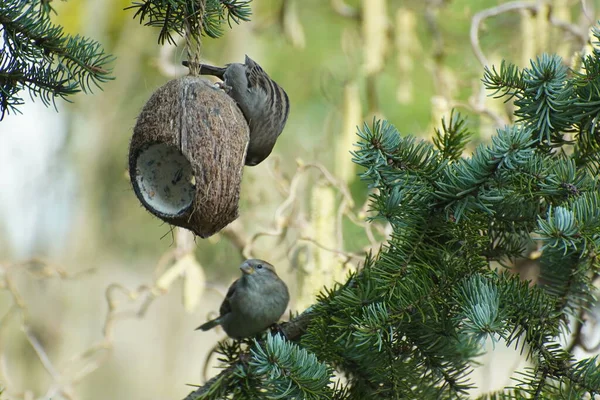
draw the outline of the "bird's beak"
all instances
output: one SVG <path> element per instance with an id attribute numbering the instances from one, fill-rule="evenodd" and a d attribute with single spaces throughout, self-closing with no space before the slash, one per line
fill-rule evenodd
<path id="1" fill-rule="evenodd" d="M 254 273 L 254 268 L 248 264 L 247 263 L 243 263 L 240 267 L 241 270 L 244 274 L 249 275 Z"/>

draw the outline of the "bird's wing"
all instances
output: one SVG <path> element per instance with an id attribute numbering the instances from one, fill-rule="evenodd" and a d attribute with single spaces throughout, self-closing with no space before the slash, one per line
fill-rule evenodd
<path id="1" fill-rule="evenodd" d="M 235 281 L 234 281 L 229 288 L 225 298 L 222 303 L 219 310 L 220 316 L 222 316 L 230 312 L 231 312 L 231 307 L 230 300 L 234 294 L 238 283 L 239 279 Z"/>
<path id="2" fill-rule="evenodd" d="M 267 95 L 267 100 L 271 107 L 266 108 L 275 107 L 276 116 L 281 116 L 280 120 L 276 121 L 278 128 L 279 126 L 278 134 L 280 134 L 288 118 L 290 103 L 287 93 L 269 77 L 265 71 L 254 61 L 247 56 L 245 60 L 246 71 L 246 75 L 248 83 L 248 91 L 261 90 Z"/>

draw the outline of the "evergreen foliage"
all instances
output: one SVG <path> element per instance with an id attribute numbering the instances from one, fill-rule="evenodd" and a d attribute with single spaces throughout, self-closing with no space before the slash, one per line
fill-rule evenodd
<path id="1" fill-rule="evenodd" d="M 203 0 L 199 1 L 191 0 L 144 0 L 140 2 L 134 2 L 130 8 L 136 10 L 134 18 L 138 17 L 141 23 L 145 21 L 145 25 L 160 28 L 158 42 L 162 45 L 165 41 L 175 44 L 173 33 L 184 36 L 187 29 L 196 41 L 204 34 L 213 38 L 221 37 L 223 33 L 223 25 L 226 21 L 230 28 L 233 22 L 249 21 L 251 13 L 250 4 L 251 0 Z"/>
<path id="2" fill-rule="evenodd" d="M 600 190 L 598 184 L 600 137 L 598 126 L 600 96 L 600 52 L 597 48 L 583 59 L 581 71 L 568 70 L 557 56 L 542 55 L 522 70 L 508 63 L 485 71 L 483 83 L 496 94 L 515 101 L 517 122 L 498 130 L 490 144 L 478 146 L 470 157 L 462 157 L 469 137 L 466 121 L 456 112 L 434 136 L 433 143 L 400 134 L 389 122 L 376 120 L 360 129 L 354 161 L 365 169 L 360 176 L 370 186 L 372 219 L 388 221 L 394 230 L 390 240 L 376 255 L 367 255 L 360 272 L 351 274 L 345 283 L 324 290 L 310 309 L 283 326 L 283 332 L 299 332 L 285 339 L 265 335 L 248 349 L 238 347 L 233 353 L 223 350 L 232 344 L 220 346 L 226 365 L 235 365 L 187 398 L 202 399 L 234 398 L 239 399 L 311 398 L 360 399 L 391 398 L 416 399 L 465 399 L 472 383 L 468 380 L 475 357 L 482 353 L 485 339 L 521 350 L 533 366 L 515 375 L 513 387 L 480 397 L 484 399 L 578 399 L 600 395 L 600 363 L 597 357 L 577 361 L 559 342 L 559 337 L 569 332 L 569 323 L 593 302 L 600 268 Z M 511 269 L 493 267 L 520 258 L 534 243 L 542 243 L 538 284 L 523 280 Z M 333 369 L 347 379 L 334 385 Z M 593 33 L 600 41 L 600 30 Z"/>
<path id="3" fill-rule="evenodd" d="M 569 319 L 575 319 L 595 300 L 595 286 L 600 270 L 600 186 L 600 49 L 597 42 L 592 53 L 582 58 L 579 70 L 569 70 L 558 56 L 543 55 L 532 61 L 529 68 L 521 69 L 509 63 L 484 71 L 483 82 L 493 94 L 514 101 L 516 124 L 499 129 L 489 145 L 480 145 L 470 157 L 463 157 L 469 137 L 468 122 L 455 112 L 429 142 L 401 134 L 389 122 L 376 120 L 360 129 L 354 161 L 365 169 L 360 176 L 371 187 L 371 218 L 388 222 L 394 230 L 389 241 L 376 255 L 367 255 L 361 270 L 333 288 L 326 288 L 309 310 L 282 327 L 287 337 L 266 335 L 249 343 L 223 342 L 218 349 L 226 369 L 188 399 L 368 399 L 375 398 L 444 399 L 466 398 L 470 386 L 469 375 L 486 339 L 518 348 L 533 365 L 515 377 L 514 387 L 482 397 L 492 399 L 576 399 L 600 396 L 600 362 L 597 357 L 577 361 L 557 340 L 569 331 Z M 112 79 L 106 65 L 112 60 L 95 40 L 69 35 L 50 21 L 51 6 L 49 1 L 0 0 L 0 30 L 4 44 L 0 54 L 0 113 L 15 112 L 23 102 L 20 93 L 24 88 L 47 104 Z M 160 28 L 159 43 L 173 42 L 173 34 L 221 37 L 224 23 L 247 21 L 250 15 L 249 0 L 144 0 L 131 6 L 140 22 Z M 513 271 L 491 267 L 522 256 L 536 242 L 542 243 L 539 284 L 524 281 Z M 334 371 L 347 379 L 335 384 Z M 600 30 L 594 30 L 595 39 L 600 41 Z"/>
<path id="4" fill-rule="evenodd" d="M 18 0 L 0 0 L 0 40 L 2 44 L 0 51 L 0 120 L 7 113 L 18 112 L 18 107 L 23 104 L 22 91 L 27 88 L 31 97 L 39 97 L 46 106 L 54 102 L 57 97 L 65 99 L 69 96 L 81 91 L 87 92 L 112 78 L 107 64 L 112 61 L 112 57 L 106 54 L 98 42 L 78 35 L 72 36 L 64 33 L 61 27 L 50 22 L 50 14 L 53 10 L 49 1 L 45 0 L 26 1 Z"/>
<path id="5" fill-rule="evenodd" d="M 0 87 L 0 120 L 7 113 L 15 113 L 23 103 L 22 92 L 25 88 L 32 97 L 39 97 L 46 106 L 53 104 L 57 97 L 67 100 L 69 96 L 81 91 L 88 92 L 111 79 L 111 69 L 107 66 L 114 58 L 106 53 L 99 43 L 86 37 L 65 34 L 62 27 L 51 22 L 50 15 L 54 11 L 49 0 L 0 0 Z M 127 7 L 135 10 L 134 17 L 146 25 L 160 28 L 158 42 L 162 44 L 166 41 L 174 43 L 174 34 L 183 35 L 187 31 L 196 42 L 204 34 L 217 39 L 223 34 L 223 25 L 248 21 L 251 15 L 250 0 L 144 0 Z"/>

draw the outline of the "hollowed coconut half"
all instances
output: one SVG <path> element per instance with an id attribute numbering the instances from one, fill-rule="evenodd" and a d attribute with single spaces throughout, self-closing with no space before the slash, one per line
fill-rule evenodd
<path id="1" fill-rule="evenodd" d="M 189 229 L 203 238 L 211 236 L 237 218 L 241 179 L 249 137 L 249 128 L 239 108 L 228 95 L 203 78 L 191 76 L 186 76 L 168 82 L 154 93 L 144 107 L 135 125 L 129 153 L 129 168 L 132 185 L 138 198 L 146 209 L 156 216 L 171 224 Z"/>

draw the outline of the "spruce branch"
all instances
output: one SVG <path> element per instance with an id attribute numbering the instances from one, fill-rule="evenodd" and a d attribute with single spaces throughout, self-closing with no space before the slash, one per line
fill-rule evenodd
<path id="1" fill-rule="evenodd" d="M 125 8 L 135 10 L 134 17 L 146 26 L 156 27 L 160 28 L 158 39 L 158 44 L 170 43 L 175 44 L 174 34 L 183 36 L 188 29 L 196 43 L 200 41 L 201 36 L 206 35 L 213 38 L 219 38 L 224 34 L 223 25 L 226 21 L 230 28 L 234 22 L 238 24 L 242 21 L 249 21 L 251 14 L 250 4 L 251 0 L 143 0 Z"/>
<path id="2" fill-rule="evenodd" d="M 502 177 L 502 172 L 523 167 L 531 161 L 533 153 L 531 136 L 533 132 L 523 126 L 512 126 L 498 131 L 497 135 L 492 138 L 491 146 L 480 145 L 470 158 L 462 158 L 451 164 L 442 170 L 440 179 L 435 184 L 436 189 L 433 194 L 438 200 L 438 207 L 445 207 L 448 214 L 452 213 L 453 218 L 459 221 L 468 210 L 479 209 L 491 215 L 495 207 L 501 204 L 505 193 L 495 189 L 492 183 L 496 177 Z"/>
<path id="3" fill-rule="evenodd" d="M 573 125 L 573 120 L 571 116 L 572 106 L 574 102 L 572 85 L 567 84 L 567 67 L 562 63 L 562 59 L 558 56 L 545 54 L 531 61 L 531 67 L 523 70 L 523 80 L 526 85 L 526 89 L 522 97 L 514 101 L 517 108 L 515 115 L 528 126 L 534 128 L 538 135 L 538 140 L 552 146 L 564 143 L 562 133 Z"/>
<path id="4" fill-rule="evenodd" d="M 46 106 L 53 104 L 57 96 L 64 99 L 80 91 L 90 92 L 93 86 L 100 88 L 101 84 L 112 79 L 107 64 L 113 60 L 112 56 L 105 54 L 100 44 L 94 40 L 76 35 L 72 36 L 64 33 L 62 27 L 52 24 L 48 14 L 52 9 L 47 1 L 24 2 L 3 0 L 0 4 L 0 33 L 4 42 L 4 47 L 0 52 L 0 119 L 8 112 L 18 112 L 18 106 L 23 105 L 23 100 L 19 95 L 20 90 L 27 89 L 32 97 L 39 97 Z"/>
<path id="5" fill-rule="evenodd" d="M 307 396 L 302 390 L 325 390 L 326 370 L 338 369 L 349 381 L 341 390 L 343 398 L 465 398 L 472 384 L 467 378 L 473 361 L 482 352 L 481 341 L 489 338 L 520 350 L 533 365 L 519 377 L 515 386 L 488 398 L 554 398 L 565 393 L 572 397 L 595 396 L 600 390 L 597 359 L 577 360 L 557 339 L 570 331 L 570 316 L 577 318 L 593 301 L 600 249 L 600 195 L 598 179 L 588 168 L 590 152 L 584 143 L 588 121 L 596 113 L 596 93 L 595 70 L 600 71 L 600 53 L 587 59 L 586 73 L 572 75 L 556 56 L 541 56 L 523 71 L 507 64 L 499 70 L 489 69 L 485 78 L 490 88 L 514 98 L 520 123 L 499 129 L 488 145 L 479 146 L 470 157 L 461 157 L 467 136 L 464 121 L 454 114 L 435 135 L 434 144 L 404 135 L 388 122 L 376 120 L 361 127 L 353 160 L 364 168 L 360 177 L 371 187 L 370 204 L 373 218 L 390 224 L 393 233 L 376 255 L 367 254 L 361 271 L 351 274 L 345 282 L 323 290 L 310 310 L 281 327 L 285 332 L 297 322 L 299 327 L 287 340 L 268 338 L 252 350 L 245 349 L 223 360 L 227 368 L 212 390 L 242 398 L 261 397 L 263 392 L 274 395 Z M 539 282 L 526 281 L 512 271 L 494 269 L 490 262 L 523 257 L 527 248 L 541 245 Z M 575 131 L 581 133 L 572 143 L 562 136 Z M 304 360 L 303 369 L 291 362 L 296 358 Z M 300 348 L 315 357 L 299 356 Z"/>
<path id="6" fill-rule="evenodd" d="M 261 386 L 261 394 L 267 397 L 276 398 L 319 399 L 331 397 L 332 393 L 328 386 L 332 376 L 332 370 L 325 363 L 319 362 L 315 355 L 284 339 L 279 335 L 268 335 L 263 344 L 255 340 L 250 352 L 252 357 L 248 362 L 249 368 L 238 375 L 242 378 L 246 376 L 264 382 Z"/>
<path id="7" fill-rule="evenodd" d="M 452 110 L 448 123 L 445 119 L 442 119 L 442 130 L 435 128 L 435 135 L 432 140 L 434 145 L 440 153 L 442 158 L 450 160 L 456 160 L 460 158 L 472 133 L 468 129 L 466 126 L 466 121 L 459 112 Z"/>
<path id="8" fill-rule="evenodd" d="M 507 96 L 506 102 L 514 97 L 517 110 L 515 114 L 526 126 L 532 128 L 537 134 L 537 140 L 549 146 L 557 146 L 564 142 L 562 135 L 564 131 L 569 130 L 574 123 L 574 116 L 578 113 L 572 112 L 572 105 L 576 102 L 573 86 L 567 83 L 567 67 L 562 63 L 562 59 L 555 55 L 549 55 L 545 54 L 531 61 L 531 67 L 521 70 L 513 64 L 502 62 L 499 73 L 494 66 L 485 68 L 483 82 L 485 87 L 493 91 L 492 96 L 499 97 Z"/>
<path id="9" fill-rule="evenodd" d="M 226 354 L 226 358 L 221 360 L 230 364 L 218 374 L 197 389 L 186 396 L 184 400 L 222 399 L 236 387 L 240 382 L 238 378 L 247 373 L 240 369 L 248 366 L 248 361 L 252 359 L 252 355 L 251 350 L 247 349 L 241 351 L 241 348 L 234 343 L 230 346 L 229 342 L 225 341 L 220 344 L 220 349 L 221 353 Z M 288 342 L 299 342 L 306 330 L 314 314 L 310 308 L 301 314 L 281 324 L 279 329 Z M 281 346 L 280 339 L 267 339 L 268 340 L 277 340 L 277 345 Z M 260 341 L 256 344 L 260 347 Z M 270 348 L 273 349 L 272 342 Z"/>
<path id="10" fill-rule="evenodd" d="M 478 341 L 483 342 L 489 337 L 495 340 L 495 334 L 499 334 L 502 330 L 504 325 L 503 321 L 504 317 L 500 314 L 500 309 L 498 289 L 494 282 L 484 278 L 483 276 L 472 276 L 463 282 L 457 289 L 457 303 L 463 307 L 462 311 L 459 315 L 459 323 L 464 326 L 463 331 L 472 336 Z"/>
<path id="11" fill-rule="evenodd" d="M 592 53 L 585 56 L 582 61 L 582 66 L 580 70 L 572 71 L 573 75 L 572 84 L 574 88 L 574 94 L 575 98 L 574 105 L 580 112 L 573 115 L 577 140 L 575 148 L 575 159 L 578 164 L 587 167 L 594 176 L 600 172 L 600 62 L 598 62 L 600 55 L 600 31 L 597 27 L 593 27 L 592 32 L 596 40 L 593 43 L 593 49 Z"/>
<path id="12" fill-rule="evenodd" d="M 232 383 L 238 364 L 236 363 L 230 365 L 214 377 L 194 391 L 190 392 L 183 400 L 218 399 L 221 399 L 226 397 L 229 390 L 231 390 Z"/>
<path id="13" fill-rule="evenodd" d="M 507 101 L 511 100 L 514 97 L 520 98 L 524 93 L 526 86 L 523 77 L 523 72 L 515 65 L 502 60 L 500 67 L 500 71 L 497 71 L 495 66 L 490 67 L 486 66 L 484 69 L 484 75 L 482 81 L 486 88 L 494 92 L 490 95 L 497 98 L 508 96 Z"/>

